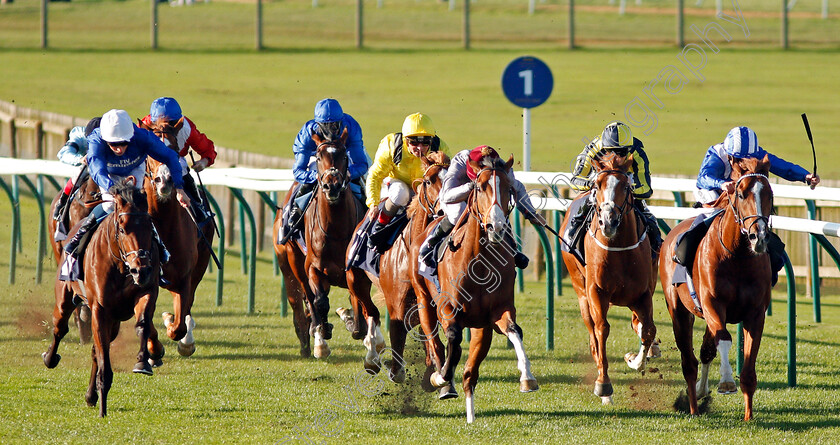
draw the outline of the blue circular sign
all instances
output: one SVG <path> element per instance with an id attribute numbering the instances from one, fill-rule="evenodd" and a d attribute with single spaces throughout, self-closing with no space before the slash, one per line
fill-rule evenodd
<path id="1" fill-rule="evenodd" d="M 544 103 L 551 94 L 553 87 L 553 77 L 550 70 L 546 64 L 535 57 L 526 56 L 515 59 L 507 66 L 502 76 L 502 88 L 506 96 L 513 104 L 523 108 L 534 108 Z"/>

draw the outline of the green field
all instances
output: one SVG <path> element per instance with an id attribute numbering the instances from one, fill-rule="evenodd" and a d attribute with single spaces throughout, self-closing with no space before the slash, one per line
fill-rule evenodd
<path id="1" fill-rule="evenodd" d="M 10 222 L 8 202 L 0 202 L 0 340 L 4 365 L 0 371 L 0 443 L 137 443 L 274 443 L 291 438 L 287 443 L 432 443 L 459 438 L 482 444 L 513 440 L 517 443 L 797 443 L 835 443 L 840 430 L 840 398 L 836 378 L 840 325 L 840 292 L 823 288 L 822 324 L 813 323 L 810 300 L 803 298 L 804 287 L 800 286 L 798 306 L 797 388 L 787 388 L 785 294 L 776 291 L 759 357 L 755 421 L 744 424 L 742 395 L 714 396 L 709 414 L 696 418 L 674 412 L 672 405 L 684 386 L 677 352 L 661 291 L 654 296 L 655 316 L 664 357 L 651 362 L 644 376 L 623 365 L 623 353 L 637 349 L 638 341 L 629 328 L 629 310 L 614 307 L 610 312 L 612 328 L 608 344 L 610 371 L 616 390 L 613 406 L 604 407 L 592 392 L 596 368 L 588 352 L 588 338 L 569 282 L 555 301 L 555 351 L 545 351 L 544 283 L 528 282 L 525 293 L 517 295 L 518 319 L 525 333 L 525 346 L 542 389 L 535 393 L 520 394 L 514 353 L 499 335 L 482 367 L 476 399 L 476 423 L 465 425 L 463 398 L 441 402 L 412 385 L 397 386 L 377 378 L 372 385 L 356 381 L 362 370 L 363 346 L 337 327 L 330 359 L 300 359 L 290 317 L 280 317 L 279 278 L 272 275 L 270 257 L 259 255 L 255 315 L 246 315 L 247 278 L 240 272 L 236 250 L 228 251 L 223 307 L 215 307 L 215 274 L 206 275 L 195 304 L 197 351 L 192 358 L 180 358 L 167 338 L 165 364 L 150 377 L 130 373 L 139 347 L 129 322 L 111 349 L 116 376 L 109 398 L 109 416 L 103 420 L 83 400 L 90 369 L 90 346 L 78 346 L 78 334 L 72 330 L 60 348 L 63 358 L 57 369 L 45 369 L 40 356 L 51 338 L 52 273 L 47 272 L 43 284 L 34 283 L 35 230 L 26 230 L 14 286 L 7 281 Z M 33 198 L 22 198 L 22 221 L 38 218 Z M 161 331 L 160 313 L 171 308 L 171 298 L 163 291 L 158 302 L 155 321 Z M 406 355 L 415 374 L 422 369 L 417 342 Z M 346 290 L 333 290 L 332 307 L 345 304 Z M 327 436 L 314 427 L 317 420 L 331 435 Z M 697 324 L 695 339 L 698 346 L 701 333 Z M 717 382 L 716 361 L 711 382 Z M 460 366 L 456 374 L 460 393 Z"/>
<path id="2" fill-rule="evenodd" d="M 266 4 L 266 52 L 253 52 L 253 8 L 231 3 L 198 4 L 190 8 L 161 7 L 160 51 L 148 51 L 148 4 L 136 1 L 51 3 L 51 50 L 38 50 L 38 9 L 35 0 L 19 0 L 0 9 L 0 98 L 24 106 L 83 117 L 96 115 L 117 106 L 141 118 L 153 98 L 165 95 L 175 96 L 200 129 L 222 146 L 287 157 L 299 125 L 311 116 L 315 101 L 327 96 L 335 97 L 362 124 L 367 150 L 372 154 L 383 135 L 399 129 L 405 115 L 419 110 L 432 116 L 443 139 L 455 150 L 488 143 L 520 158 L 522 151 L 522 111 L 508 102 L 500 89 L 501 72 L 513 58 L 528 54 L 544 59 L 554 73 L 554 90 L 550 99 L 532 112 L 532 170 L 565 170 L 581 148 L 583 137 L 592 137 L 610 120 L 625 119 L 625 108 L 638 97 L 656 118 L 656 127 L 633 127 L 648 149 L 654 174 L 695 174 L 707 146 L 720 142 L 731 127 L 744 124 L 755 128 L 762 146 L 787 159 L 807 166 L 811 164 L 810 148 L 798 114 L 809 113 L 824 179 L 838 178 L 840 161 L 830 143 L 840 138 L 840 113 L 836 105 L 837 80 L 840 76 L 839 45 L 801 44 L 786 53 L 759 39 L 763 29 L 779 29 L 760 25 L 762 18 L 749 18 L 750 38 L 733 24 L 720 22 L 733 38 L 728 45 L 718 38 L 719 53 L 706 49 L 702 83 L 677 58 L 681 50 L 667 42 L 616 47 L 625 41 L 644 40 L 651 32 L 673 33 L 673 17 L 639 14 L 620 17 L 614 13 L 580 13 L 579 21 L 598 23 L 621 30 L 611 46 L 593 44 L 576 51 L 565 51 L 563 42 L 509 37 L 506 30 L 519 26 L 563 36 L 566 23 L 537 14 L 530 21 L 526 14 L 478 2 L 474 20 L 492 20 L 489 26 L 474 25 L 474 51 L 459 50 L 458 31 L 443 39 L 399 34 L 395 24 L 427 20 L 432 31 L 444 27 L 443 17 L 459 30 L 459 21 L 440 4 L 408 2 L 382 8 L 368 7 L 369 14 L 390 25 L 391 34 L 369 38 L 367 50 L 352 50 L 352 2 L 336 2 L 313 10 L 308 2 L 279 2 Z M 642 90 L 669 65 L 681 71 L 687 83 L 666 93 L 661 82 L 651 90 L 662 103 L 661 109 Z M 829 40 L 840 35 L 837 19 L 814 19 L 809 28 Z M 341 36 L 311 30 L 331 21 L 349 26 Z M 714 19 L 708 16 L 688 16 L 686 24 L 702 27 Z M 372 17 L 365 22 L 371 33 L 383 27 Z M 491 29 L 493 38 L 482 40 L 481 31 Z M 701 66 L 701 57 L 689 61 Z"/>

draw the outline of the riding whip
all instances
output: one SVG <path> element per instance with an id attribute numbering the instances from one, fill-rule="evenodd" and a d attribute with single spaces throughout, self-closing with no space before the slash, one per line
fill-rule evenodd
<path id="1" fill-rule="evenodd" d="M 196 171 L 196 177 L 198 178 L 200 189 L 198 198 L 201 200 L 201 205 L 209 211 L 210 209 L 208 200 L 206 196 L 206 192 L 200 175 L 198 171 Z M 214 220 L 214 229 L 217 237 L 221 237 L 217 226 Z M 190 150 L 189 153 L 193 166 L 195 162 L 192 150 Z M 205 196 L 200 196 L 203 194 Z"/>
<path id="2" fill-rule="evenodd" d="M 812 148 L 813 162 L 813 175 L 816 176 L 817 174 L 817 164 L 815 151 L 813 139 L 809 123 L 805 112 L 801 116 Z"/>

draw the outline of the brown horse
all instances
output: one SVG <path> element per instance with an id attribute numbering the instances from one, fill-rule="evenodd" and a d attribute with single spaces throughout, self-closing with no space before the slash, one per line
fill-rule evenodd
<path id="1" fill-rule="evenodd" d="M 315 337 L 315 358 L 329 357 L 330 351 L 326 341 L 332 337 L 332 326 L 327 320 L 329 309 L 328 295 L 331 285 L 347 288 L 345 268 L 345 253 L 354 233 L 354 229 L 364 216 L 366 209 L 348 187 L 350 180 L 348 169 L 349 160 L 345 145 L 348 133 L 345 128 L 341 134 L 327 134 L 323 136 L 313 132 L 312 139 L 316 143 L 317 173 L 318 186 L 304 215 L 304 235 L 306 252 L 292 239 L 282 245 L 278 243 L 279 230 L 282 225 L 282 210 L 278 210 L 275 218 L 273 234 L 275 251 L 284 277 L 289 302 L 294 312 L 294 325 L 301 347 L 300 352 L 303 357 L 310 356 L 310 334 Z M 378 327 L 379 313 L 375 306 L 365 308 L 365 316 L 374 319 Z M 288 203 L 292 193 L 287 193 L 284 206 Z"/>
<path id="2" fill-rule="evenodd" d="M 71 228 L 88 215 L 96 204 L 102 202 L 99 187 L 89 175 L 84 182 L 78 185 L 72 200 L 67 203 L 68 227 Z M 90 307 L 86 304 L 80 304 L 74 311 L 74 320 L 80 332 L 80 344 L 87 344 L 91 340 Z M 64 244 L 68 240 L 55 241 L 55 233 L 58 221 L 52 218 L 48 218 L 49 230 L 49 238 L 57 265 L 61 265 Z M 53 215 L 62 192 L 60 191 L 51 203 L 49 215 Z"/>
<path id="3" fill-rule="evenodd" d="M 53 342 L 42 357 L 48 369 L 57 366 L 61 358 L 57 351 L 60 341 L 68 331 L 68 319 L 76 305 L 73 296 L 82 295 L 92 309 L 93 346 L 91 378 L 85 397 L 87 404 L 94 407 L 101 398 L 99 414 L 103 418 L 107 412 L 107 395 L 113 379 L 110 357 L 110 344 L 118 335 L 120 322 L 136 316 L 135 330 L 140 338 L 140 349 L 133 372 L 152 375 L 152 362 L 162 357 L 164 351 L 152 322 L 158 293 L 158 276 L 159 260 L 154 240 L 145 195 L 127 182 L 122 182 L 111 189 L 115 204 L 115 211 L 104 220 L 92 236 L 81 265 L 85 277 L 80 281 L 66 282 L 56 278 L 55 293 L 56 302 L 53 314 Z"/>
<path id="4" fill-rule="evenodd" d="M 752 400 L 757 384 L 755 366 L 771 292 L 771 272 L 767 244 L 770 232 L 769 219 L 773 206 L 773 194 L 767 176 L 770 168 L 767 156 L 762 159 L 743 159 L 733 164 L 732 178 L 736 181 L 735 193 L 721 195 L 714 206 L 726 209 L 724 213 L 711 223 L 707 234 L 699 244 L 691 273 L 700 306 L 699 312 L 691 297 L 686 283 L 672 285 L 676 263 L 670 260 L 674 254 L 676 236 L 690 228 L 693 219 L 685 220 L 674 228 L 665 239 L 659 269 L 677 345 L 681 352 L 683 374 L 686 381 L 691 414 L 699 415 L 697 399 L 709 394 L 708 377 L 710 364 L 718 352 L 721 356 L 719 394 L 735 393 L 735 385 L 729 360 L 732 338 L 726 327 L 727 323 L 742 323 L 745 332 L 744 355 L 745 360 L 740 376 L 740 385 L 745 401 L 744 421 L 753 417 Z M 697 380 L 698 362 L 692 348 L 692 330 L 695 316 L 706 319 L 706 329 L 700 352 L 701 378 Z"/>
<path id="5" fill-rule="evenodd" d="M 362 305 L 371 305 L 370 296 L 371 281 L 382 291 L 390 320 L 390 327 L 389 331 L 392 351 L 395 357 L 391 362 L 389 378 L 393 381 L 402 383 L 405 379 L 405 372 L 403 356 L 408 331 L 420 323 L 416 308 L 416 296 L 410 280 L 406 278 L 410 270 L 411 258 L 409 250 L 413 244 L 422 242 L 424 230 L 437 214 L 438 208 L 438 195 L 442 185 L 442 180 L 450 161 L 448 156 L 441 152 L 432 152 L 420 159 L 424 170 L 423 177 L 415 181 L 415 195 L 407 209 L 408 225 L 390 248 L 380 256 L 380 273 L 379 277 L 358 268 L 347 269 L 347 280 L 351 301 L 355 307 Z M 380 352 L 374 348 L 382 334 L 378 330 L 378 321 L 368 320 L 369 331 L 363 342 L 368 350 L 365 360 L 365 368 L 377 373 L 380 369 Z"/>
<path id="6" fill-rule="evenodd" d="M 596 173 L 590 194 L 594 194 L 596 216 L 589 226 L 584 243 L 584 266 L 574 255 L 564 251 L 562 255 L 578 298 L 582 318 L 589 332 L 590 351 L 598 369 L 594 392 L 606 405 L 612 402 L 613 388 L 609 377 L 606 344 L 610 329 L 607 314 L 611 305 L 626 306 L 632 311 L 631 326 L 642 342 L 639 352 L 625 354 L 625 360 L 630 367 L 640 371 L 644 370 L 649 352 L 655 341 L 656 328 L 653 321 L 652 297 L 657 281 L 656 267 L 644 226 L 634 210 L 630 173 L 632 158 L 611 155 L 602 159 L 595 158 L 591 161 Z M 560 233 L 564 233 L 572 212 L 567 212 Z M 576 199 L 591 199 L 588 193 Z"/>
<path id="7" fill-rule="evenodd" d="M 181 175 L 181 171 L 172 173 L 167 166 L 151 158 L 147 158 L 147 179 L 144 184 L 145 192 L 148 197 L 149 211 L 160 238 L 170 253 L 169 261 L 163 265 L 164 278 L 170 283 L 162 286 L 172 294 L 174 314 L 165 311 L 163 315 L 168 337 L 178 342 L 178 353 L 183 356 L 191 356 L 195 350 L 195 341 L 192 333 L 195 323 L 191 315 L 191 308 L 194 302 L 196 290 L 206 271 L 210 258 L 210 248 L 213 238 L 215 221 L 209 220 L 199 229 L 188 211 L 181 206 L 175 197 L 173 174 Z"/>
<path id="8" fill-rule="evenodd" d="M 471 337 L 469 355 L 464 368 L 463 387 L 465 393 L 467 422 L 472 423 L 475 417 L 474 394 L 479 375 L 479 367 L 490 349 L 493 330 L 507 337 L 515 347 L 520 373 L 520 392 L 528 392 L 538 390 L 537 381 L 532 374 L 522 341 L 522 330 L 516 323 L 516 309 L 514 305 L 514 285 L 515 275 L 512 248 L 507 244 L 506 237 L 510 236 L 511 185 L 508 173 L 513 163 L 512 155 L 507 163 L 497 158 L 486 158 L 479 164 L 470 160 L 470 167 L 477 172 L 474 189 L 469 195 L 467 209 L 452 232 L 453 252 L 447 252 L 437 267 L 441 292 L 433 297 L 435 286 L 427 280 L 418 276 L 415 265 L 411 277 L 418 302 L 420 321 L 425 337 L 430 343 L 427 347 L 436 370 L 430 377 L 430 383 L 438 389 L 450 384 L 462 352 L 461 346 L 463 328 L 470 328 Z M 410 250 L 413 264 L 418 262 L 420 243 L 414 243 Z M 445 360 L 443 345 L 438 336 L 439 326 L 447 337 Z M 423 234 L 427 236 L 435 225 L 430 225 Z"/>

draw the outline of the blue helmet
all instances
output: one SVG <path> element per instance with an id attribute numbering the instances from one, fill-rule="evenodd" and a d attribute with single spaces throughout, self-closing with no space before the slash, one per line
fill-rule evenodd
<path id="1" fill-rule="evenodd" d="M 329 98 L 323 99 L 316 104 L 314 112 L 314 120 L 318 123 L 323 123 L 336 122 L 342 120 L 344 113 L 338 101 L 334 99 Z"/>
<path id="2" fill-rule="evenodd" d="M 152 121 L 155 121 L 162 117 L 168 119 L 166 120 L 175 121 L 181 119 L 182 115 L 182 110 L 178 103 L 174 98 L 168 97 L 160 97 L 152 102 L 149 113 Z"/>
<path id="3" fill-rule="evenodd" d="M 761 149 L 758 144 L 757 136 L 754 131 L 747 127 L 742 126 L 731 129 L 724 140 L 724 151 L 729 155 L 735 158 L 747 158 L 756 157 Z"/>

